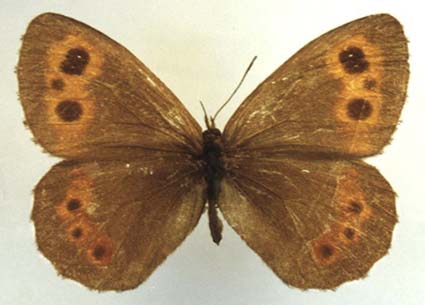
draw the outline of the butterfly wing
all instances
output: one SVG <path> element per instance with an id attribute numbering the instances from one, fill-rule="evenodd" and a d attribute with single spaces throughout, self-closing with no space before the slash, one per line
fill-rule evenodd
<path id="1" fill-rule="evenodd" d="M 205 200 L 204 192 L 205 188 L 204 180 L 196 174 L 199 170 L 192 160 L 179 158 L 173 159 L 166 159 L 154 162 L 152 160 L 83 162 L 65 161 L 53 167 L 37 185 L 34 192 L 35 197 L 32 218 L 35 224 L 37 243 L 40 250 L 53 264 L 61 275 L 78 281 L 88 287 L 98 290 L 124 290 L 135 288 L 147 278 L 184 239 L 196 225 L 202 213 Z M 178 171 L 173 164 L 178 163 Z"/>
<path id="2" fill-rule="evenodd" d="M 19 91 L 27 122 L 37 141 L 49 152 L 57 156 L 69 158 L 74 157 L 106 158 L 143 156 L 146 150 L 178 151 L 201 150 L 201 128 L 178 100 L 154 74 L 126 49 L 103 34 L 86 25 L 67 17 L 47 12 L 35 18 L 30 24 L 24 36 L 17 71 L 19 82 Z M 128 151 L 131 146 L 139 149 Z"/>
<path id="3" fill-rule="evenodd" d="M 230 119 L 224 131 L 226 175 L 222 183 L 219 206 L 229 224 L 284 282 L 303 289 L 311 288 L 332 289 L 346 281 L 363 277 L 375 262 L 387 252 L 396 220 L 395 195 L 391 187 L 375 168 L 354 159 L 378 153 L 388 142 L 396 126 L 404 102 L 408 77 L 407 44 L 400 23 L 389 15 L 375 15 L 348 23 L 312 41 L 278 69 L 253 92 Z"/>
<path id="4" fill-rule="evenodd" d="M 192 157 L 201 150 L 202 137 L 200 127 L 183 106 L 164 84 L 126 49 L 99 32 L 75 20 L 59 15 L 47 13 L 36 17 L 30 24 L 24 37 L 18 67 L 19 91 L 27 122 L 37 142 L 54 155 L 71 159 L 54 166 L 36 186 L 32 218 L 35 224 L 37 243 L 40 250 L 54 265 L 60 274 L 96 290 L 124 290 L 134 288 L 146 279 L 161 262 L 177 247 L 196 225 L 205 205 L 204 180 L 199 176 L 200 166 Z"/>
<path id="5" fill-rule="evenodd" d="M 299 151 L 354 156 L 364 156 L 376 154 L 388 143 L 397 123 L 405 98 L 409 71 L 408 66 L 407 40 L 398 21 L 389 15 L 382 14 L 370 16 L 346 24 L 321 36 L 308 44 L 280 67 L 269 77 L 247 98 L 230 119 L 224 130 L 224 136 L 228 143 L 229 150 L 254 150 Z"/>
<path id="6" fill-rule="evenodd" d="M 285 283 L 304 289 L 313 288 L 332 289 L 344 282 L 364 277 L 373 264 L 387 253 L 390 246 L 393 228 L 397 220 L 395 208 L 395 195 L 390 186 L 375 168 L 360 161 L 309 160 L 281 157 L 277 159 L 262 159 L 239 156 L 238 169 L 224 179 L 219 200 L 219 206 L 226 220 L 241 237 Z"/>

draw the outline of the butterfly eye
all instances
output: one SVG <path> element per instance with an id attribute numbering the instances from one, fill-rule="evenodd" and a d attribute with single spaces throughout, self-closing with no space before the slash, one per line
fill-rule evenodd
<path id="1" fill-rule="evenodd" d="M 212 141 L 217 138 L 221 137 L 221 135 L 222 135 L 220 130 L 216 128 L 211 128 L 207 130 L 202 133 L 204 141 Z"/>
<path id="2" fill-rule="evenodd" d="M 69 50 L 68 49 L 65 60 L 61 63 L 60 67 L 63 72 L 67 74 L 74 75 L 81 75 L 89 62 L 90 57 L 89 54 L 85 49 L 81 48 L 73 48 Z"/>

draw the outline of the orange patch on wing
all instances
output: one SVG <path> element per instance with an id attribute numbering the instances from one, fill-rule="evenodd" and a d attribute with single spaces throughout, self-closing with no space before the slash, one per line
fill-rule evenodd
<path id="1" fill-rule="evenodd" d="M 90 214 L 92 212 L 90 208 L 93 202 L 95 202 L 95 197 L 93 192 L 92 181 L 87 175 L 80 173 L 76 176 L 76 172 L 71 172 L 71 177 L 72 177 L 67 190 L 66 191 L 64 199 L 56 206 L 56 212 L 59 217 L 62 221 L 72 220 L 78 217 L 83 214 L 86 215 Z"/>
<path id="2" fill-rule="evenodd" d="M 383 97 L 381 91 L 381 82 L 384 71 L 382 63 L 384 59 L 381 50 L 375 45 L 371 43 L 362 35 L 354 35 L 351 38 L 331 47 L 328 52 L 326 62 L 328 66 L 328 71 L 342 82 L 342 90 L 339 94 L 339 99 L 334 102 L 334 109 L 336 118 L 341 124 L 342 128 L 347 134 L 347 138 L 346 145 L 349 152 L 355 154 L 367 154 L 373 152 L 372 141 L 369 134 L 369 130 L 379 123 Z M 361 56 L 357 63 L 354 58 L 347 55 L 347 60 L 354 60 L 353 67 L 361 67 L 353 72 L 348 69 L 341 60 L 340 55 L 352 49 L 360 50 Z"/>
<path id="3" fill-rule="evenodd" d="M 360 241 L 360 234 L 361 234 L 357 227 L 353 226 L 349 225 L 344 225 L 340 227 L 340 229 L 338 233 L 338 240 L 342 242 L 342 244 L 346 245 L 350 245 L 354 243 L 356 243 Z"/>
<path id="4" fill-rule="evenodd" d="M 311 253 L 314 260 L 319 266 L 325 266 L 335 263 L 346 254 L 345 250 L 351 246 L 361 241 L 362 237 L 362 229 L 364 222 L 368 220 L 372 215 L 372 210 L 365 200 L 363 191 L 358 182 L 358 174 L 356 170 L 349 168 L 344 171 L 336 186 L 334 200 L 333 202 L 337 210 L 336 218 L 325 231 L 312 241 L 310 245 Z"/>
<path id="5" fill-rule="evenodd" d="M 86 244 L 92 239 L 94 234 L 96 231 L 96 227 L 85 217 L 80 217 L 68 225 L 66 229 L 67 237 L 70 242 L 74 243 L 79 246 Z"/>
<path id="6" fill-rule="evenodd" d="M 74 35 L 68 35 L 61 41 L 53 43 L 48 52 L 48 56 L 49 70 L 47 74 L 53 73 L 57 76 L 64 78 L 65 82 L 69 79 L 74 79 L 79 78 L 82 83 L 88 80 L 101 74 L 101 68 L 103 60 L 103 57 L 99 49 L 87 40 L 80 36 L 78 37 Z M 64 60 L 68 51 L 74 48 L 81 48 L 87 51 L 90 59 L 88 65 L 86 66 L 82 75 L 68 75 L 63 73 L 60 68 L 62 63 Z"/>
<path id="7" fill-rule="evenodd" d="M 59 217 L 64 223 L 64 228 L 67 240 L 75 246 L 83 253 L 90 264 L 100 266 L 105 266 L 111 263 L 116 247 L 114 242 L 106 233 L 102 232 L 102 225 L 90 220 L 90 216 L 94 211 L 95 207 L 95 196 L 93 192 L 93 182 L 90 177 L 86 174 L 82 168 L 74 168 L 70 173 L 70 180 L 68 189 L 66 191 L 65 198 L 56 207 L 56 212 Z"/>
<path id="8" fill-rule="evenodd" d="M 360 241 L 361 237 L 361 232 L 358 227 L 356 223 L 354 223 L 347 221 L 344 222 L 336 221 L 331 227 L 330 231 L 329 231 L 334 237 L 336 241 L 337 245 L 341 246 L 353 245 L 351 244 L 356 243 Z"/>
<path id="9" fill-rule="evenodd" d="M 340 250 L 337 246 L 337 241 L 335 240 L 335 236 L 332 231 L 328 231 L 323 234 L 317 239 L 313 240 L 311 244 L 312 256 L 314 260 L 318 265 L 325 266 L 335 263 L 339 259 L 340 255 Z"/>
<path id="10" fill-rule="evenodd" d="M 346 40 L 329 48 L 327 56 L 328 71 L 346 84 L 351 84 L 360 88 L 359 83 L 368 76 L 371 79 L 375 79 L 376 85 L 379 87 L 383 70 L 380 64 L 384 59 L 381 50 L 371 43 L 362 35 L 354 35 Z M 369 63 L 368 67 L 364 71 L 356 73 L 347 73 L 347 71 L 340 62 L 340 56 L 341 52 L 350 49 L 351 47 L 355 47 L 361 49 L 365 56 L 365 60 Z"/>
<path id="11" fill-rule="evenodd" d="M 334 202 L 338 210 L 338 214 L 341 220 L 362 225 L 366 220 L 370 218 L 372 214 L 372 210 L 365 200 L 364 193 L 357 179 L 358 173 L 353 169 L 348 169 L 337 182 L 336 192 Z"/>
<path id="12" fill-rule="evenodd" d="M 44 98 L 48 124 L 52 131 L 52 135 L 59 139 L 57 146 L 61 146 L 65 149 L 66 147 L 73 146 L 81 140 L 81 136 L 86 132 L 88 125 L 92 122 L 95 115 L 95 102 L 90 96 L 87 86 L 92 78 L 99 76 L 102 72 L 102 68 L 103 56 L 96 47 L 83 38 L 72 35 L 68 35 L 61 41 L 53 43 L 48 51 L 48 67 L 45 73 L 45 81 L 47 89 Z M 68 51 L 79 48 L 85 50 L 90 57 L 81 74 L 64 73 L 61 67 L 66 60 Z M 67 102 L 71 101 L 75 107 L 61 107 L 64 101 Z M 61 150 L 61 147 L 59 147 L 54 150 Z"/>
<path id="13" fill-rule="evenodd" d="M 349 219 L 353 222 L 355 222 L 360 225 L 364 223 L 368 219 L 371 217 L 372 212 L 369 206 L 365 201 L 358 198 L 354 198 L 354 196 L 341 196 L 341 201 L 339 209 L 343 219 Z"/>
<path id="14" fill-rule="evenodd" d="M 111 238 L 107 234 L 103 234 L 95 239 L 90 245 L 86 251 L 86 255 L 88 262 L 94 265 L 102 266 L 109 265 L 112 261 L 113 256 L 115 252 L 115 245 Z"/>

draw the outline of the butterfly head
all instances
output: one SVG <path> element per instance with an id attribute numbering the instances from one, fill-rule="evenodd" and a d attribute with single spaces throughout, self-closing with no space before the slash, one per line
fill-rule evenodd
<path id="1" fill-rule="evenodd" d="M 214 127 L 214 125 L 210 126 L 208 126 L 208 129 L 203 132 L 203 137 L 204 145 L 208 143 L 214 143 L 218 141 L 221 141 L 222 134 L 220 130 L 219 129 Z"/>

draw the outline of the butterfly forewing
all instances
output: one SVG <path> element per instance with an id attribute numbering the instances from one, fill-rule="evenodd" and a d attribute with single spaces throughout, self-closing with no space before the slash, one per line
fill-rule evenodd
<path id="1" fill-rule="evenodd" d="M 78 281 L 88 287 L 99 290 L 126 290 L 136 287 L 148 277 L 153 271 L 184 239 L 196 225 L 203 210 L 204 201 L 204 180 L 196 174 L 199 170 L 193 163 L 186 160 L 179 160 L 180 168 L 170 166 L 177 160 L 168 160 L 164 158 L 163 162 L 147 161 L 125 161 L 82 162 L 65 161 L 53 167 L 38 184 L 35 189 L 35 198 L 32 216 L 36 230 L 37 243 L 41 252 L 53 263 L 60 274 Z"/>
<path id="2" fill-rule="evenodd" d="M 390 15 L 374 15 L 348 23 L 321 36 L 308 44 L 280 67 L 269 77 L 247 98 L 230 119 L 225 128 L 224 135 L 230 149 L 316 152 L 352 156 L 363 156 L 376 154 L 387 144 L 396 126 L 405 98 L 409 71 L 408 66 L 407 40 L 398 21 Z"/>
<path id="3" fill-rule="evenodd" d="M 201 128 L 178 100 L 154 74 L 126 49 L 106 36 L 88 26 L 70 18 L 55 14 L 48 13 L 39 16 L 31 22 L 24 36 L 18 67 L 19 91 L 27 122 L 37 141 L 50 153 L 63 157 L 109 158 L 116 157 L 143 157 L 145 150 L 156 150 L 192 152 L 201 150 Z M 129 147 L 137 148 L 130 151 Z"/>

